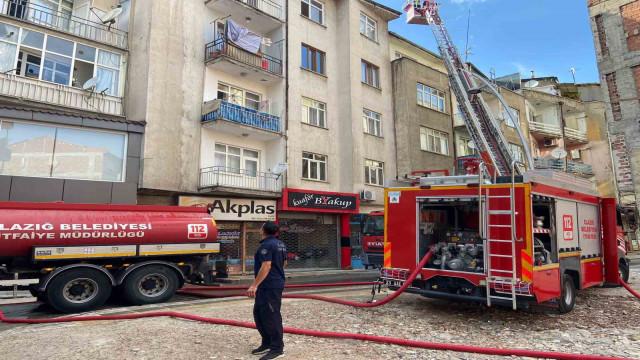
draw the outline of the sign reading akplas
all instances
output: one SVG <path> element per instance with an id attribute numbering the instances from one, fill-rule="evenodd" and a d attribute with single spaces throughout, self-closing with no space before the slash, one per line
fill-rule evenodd
<path id="1" fill-rule="evenodd" d="M 181 196 L 179 199 L 179 206 L 188 206 L 205 207 L 211 204 L 213 210 L 211 214 L 214 220 L 219 221 L 275 221 L 276 217 L 276 200 L 228 198 L 208 197 L 197 197 Z"/>

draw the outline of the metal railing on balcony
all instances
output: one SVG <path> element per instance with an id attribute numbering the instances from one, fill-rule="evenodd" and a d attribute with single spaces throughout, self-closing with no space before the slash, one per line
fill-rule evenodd
<path id="1" fill-rule="evenodd" d="M 282 177 L 269 173 L 219 166 L 214 166 L 200 169 L 199 186 L 200 189 L 206 188 L 219 187 L 219 186 L 226 187 L 255 190 L 261 191 L 278 192 L 282 192 Z"/>
<path id="2" fill-rule="evenodd" d="M 586 133 L 582 131 L 566 127 L 565 128 L 565 136 L 569 139 L 581 142 L 586 142 L 587 140 Z"/>
<path id="3" fill-rule="evenodd" d="M 271 16 L 275 17 L 281 20 L 284 20 L 283 15 L 282 6 L 271 1 L 267 0 L 237 0 L 259 10 L 260 10 Z"/>
<path id="4" fill-rule="evenodd" d="M 68 107 L 94 112 L 113 115 L 123 115 L 122 99 L 119 97 L 94 93 L 81 89 L 38 80 L 12 74 L 0 73 L 0 95 L 3 95 L 38 102 L 51 105 L 56 105 Z"/>
<path id="5" fill-rule="evenodd" d="M 98 23 L 66 13 L 61 12 L 24 0 L 0 0 L 0 14 L 6 16 L 36 24 L 45 27 L 72 34 L 80 37 L 122 48 L 127 48 L 127 41 L 128 33 L 117 29 L 111 28 L 106 24 Z"/>
<path id="6" fill-rule="evenodd" d="M 533 121 L 529 121 L 529 125 L 531 133 L 532 132 L 538 132 L 546 134 L 553 135 L 561 136 L 561 130 L 560 126 L 556 125 Z"/>
<path id="7" fill-rule="evenodd" d="M 265 130 L 276 132 L 280 133 L 280 119 L 278 116 L 272 115 L 221 100 L 216 100 L 204 104 L 206 109 L 202 117 L 202 122 L 206 122 L 221 119 L 227 120 Z"/>
<path id="8" fill-rule="evenodd" d="M 555 159 L 535 157 L 534 160 L 534 167 L 537 169 L 551 169 L 564 171 L 565 168 L 564 159 Z M 593 176 L 594 173 L 592 165 L 581 163 L 568 161 L 567 164 L 567 170 L 568 172 L 584 176 Z"/>
<path id="9" fill-rule="evenodd" d="M 568 171 L 574 173 L 587 176 L 592 176 L 594 175 L 594 171 L 592 165 L 581 163 L 573 162 L 569 162 L 568 161 L 567 166 Z"/>
<path id="10" fill-rule="evenodd" d="M 226 56 L 243 63 L 276 75 L 282 75 L 283 69 L 281 60 L 265 54 L 255 54 L 243 49 L 227 39 L 228 38 L 220 38 L 205 45 L 205 62 L 207 62 L 222 56 Z"/>

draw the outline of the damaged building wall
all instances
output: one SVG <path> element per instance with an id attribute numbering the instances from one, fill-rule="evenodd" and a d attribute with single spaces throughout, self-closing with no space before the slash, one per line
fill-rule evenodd
<path id="1" fill-rule="evenodd" d="M 617 189 L 620 202 L 624 205 L 637 204 L 640 199 L 633 194 L 640 193 L 640 125 L 639 121 L 640 107 L 639 95 L 640 83 L 640 1 L 618 0 L 587 0 L 589 10 L 592 30 L 605 103 L 607 127 L 611 141 L 613 162 L 615 168 Z"/>

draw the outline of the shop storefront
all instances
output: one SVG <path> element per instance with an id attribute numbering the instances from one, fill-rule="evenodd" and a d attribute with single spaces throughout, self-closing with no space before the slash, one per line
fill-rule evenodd
<path id="1" fill-rule="evenodd" d="M 359 207 L 359 198 L 357 194 L 321 192 L 317 191 L 294 189 L 284 189 L 282 198 L 278 200 L 278 220 L 280 227 L 279 239 L 287 245 L 289 262 L 288 268 L 302 269 L 343 268 L 349 266 L 351 261 L 349 215 L 358 213 Z"/>
<path id="2" fill-rule="evenodd" d="M 214 262 L 221 260 L 226 261 L 230 274 L 253 273 L 254 255 L 258 248 L 261 237 L 259 231 L 264 221 L 276 221 L 276 200 L 262 199 L 233 198 L 217 197 L 204 197 L 182 196 L 179 200 L 179 206 L 198 206 L 205 207 L 209 204 L 213 205 L 212 215 L 218 225 L 218 240 L 220 244 L 220 252 L 210 260 Z"/>

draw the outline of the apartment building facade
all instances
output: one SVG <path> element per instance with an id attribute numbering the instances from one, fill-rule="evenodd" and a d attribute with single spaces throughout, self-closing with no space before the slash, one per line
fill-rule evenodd
<path id="1" fill-rule="evenodd" d="M 218 223 L 221 247 L 217 260 L 225 260 L 232 273 L 253 272 L 253 255 L 259 245 L 259 228 L 265 220 L 276 220 L 276 206 L 286 180 L 285 163 L 285 114 L 286 95 L 285 10 L 284 1 L 256 0 L 185 1 L 164 0 L 149 2 L 136 1 L 132 46 L 131 101 L 137 105 L 130 117 L 148 122 L 143 151 L 142 174 L 137 203 L 188 206 L 206 206 L 213 203 L 213 215 Z"/>
<path id="2" fill-rule="evenodd" d="M 288 83 L 287 162 L 289 166 L 287 185 L 280 203 L 278 216 L 281 224 L 288 228 L 303 226 L 309 234 L 294 234 L 284 239 L 297 249 L 324 252 L 324 248 L 331 252 L 319 257 L 318 261 L 335 262 L 339 257 L 343 265 L 349 263 L 349 251 L 334 255 L 335 243 L 343 249 L 350 247 L 350 215 L 367 213 L 384 208 L 384 187 L 387 181 L 395 176 L 395 142 L 394 136 L 391 65 L 388 53 L 388 22 L 401 16 L 397 11 L 368 0 L 328 1 L 302 1 L 288 4 Z"/>
<path id="3" fill-rule="evenodd" d="M 445 170 L 453 175 L 456 155 L 454 138 L 455 134 L 453 117 L 457 110 L 454 106 L 446 70 L 439 56 L 394 33 L 390 33 L 389 49 L 392 62 L 394 113 L 395 118 L 397 171 L 396 176 L 397 181 L 407 181 L 414 172 L 429 170 Z"/>
<path id="4" fill-rule="evenodd" d="M 640 111 L 640 28 L 637 24 L 640 20 L 640 1 L 620 0 L 587 0 L 602 89 L 604 97 L 607 128 L 611 144 L 611 151 L 615 172 L 616 188 L 618 201 L 625 211 L 624 221 L 636 223 L 640 199 L 637 195 L 640 191 L 640 128 L 638 124 L 638 115 Z M 636 250 L 640 249 L 637 230 L 628 226 L 628 240 Z"/>
<path id="5" fill-rule="evenodd" d="M 112 0 L 14 1 L 2 0 L 0 4 L 0 185 L 0 201 L 13 201 L 136 204 L 142 135 L 145 123 L 127 118 L 128 109 L 124 100 L 127 90 L 127 73 L 131 3 Z"/>

